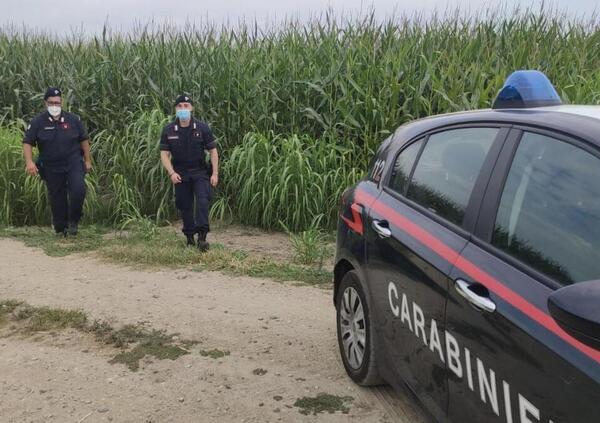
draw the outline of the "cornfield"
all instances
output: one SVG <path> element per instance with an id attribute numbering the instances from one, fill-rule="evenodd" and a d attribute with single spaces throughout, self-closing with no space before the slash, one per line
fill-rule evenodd
<path id="1" fill-rule="evenodd" d="M 171 188 L 159 165 L 157 146 L 160 129 L 173 113 L 172 101 L 177 94 L 187 91 L 195 100 L 195 114 L 209 123 L 218 137 L 224 164 L 221 174 L 222 185 L 212 209 L 213 216 L 229 216 L 244 223 L 271 228 L 283 223 L 292 230 L 302 230 L 316 224 L 326 227 L 333 225 L 340 190 L 360 177 L 377 145 L 402 123 L 431 114 L 488 107 L 508 74 L 516 69 L 530 68 L 545 71 L 567 102 L 598 104 L 600 89 L 600 31 L 595 17 L 586 23 L 543 10 L 467 18 L 458 13 L 429 19 L 399 18 L 381 22 L 370 15 L 350 22 L 329 15 L 308 23 L 291 22 L 264 33 L 249 25 L 234 28 L 194 27 L 183 30 L 149 27 L 128 35 L 108 34 L 91 38 L 75 36 L 64 39 L 12 29 L 0 30 L 0 114 L 5 116 L 0 134 L 0 224 L 48 223 L 43 186 L 37 180 L 25 177 L 18 145 L 24 123 L 42 108 L 42 93 L 48 85 L 62 86 L 67 109 L 80 115 L 92 133 L 95 169 L 88 181 L 87 219 L 114 224 L 133 217 L 150 217 L 160 222 L 176 218 Z"/>

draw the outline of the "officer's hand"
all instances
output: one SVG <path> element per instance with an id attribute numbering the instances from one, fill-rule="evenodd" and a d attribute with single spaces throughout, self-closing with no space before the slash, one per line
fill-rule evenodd
<path id="1" fill-rule="evenodd" d="M 27 174 L 32 176 L 38 174 L 38 169 L 35 163 L 33 162 L 28 162 L 26 165 L 26 170 Z"/>
<path id="2" fill-rule="evenodd" d="M 173 172 L 170 177 L 171 180 L 173 184 L 178 184 L 182 181 L 180 176 L 177 172 Z"/>
<path id="3" fill-rule="evenodd" d="M 93 168 L 92 162 L 90 161 L 86 161 L 85 163 L 85 167 L 86 173 L 89 173 Z"/>
<path id="4" fill-rule="evenodd" d="M 216 187 L 218 183 L 218 175 L 214 174 L 212 176 L 211 174 L 210 182 L 212 187 Z"/>

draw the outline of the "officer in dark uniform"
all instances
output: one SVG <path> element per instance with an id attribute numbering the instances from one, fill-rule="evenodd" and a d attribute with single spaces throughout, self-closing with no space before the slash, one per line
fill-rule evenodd
<path id="1" fill-rule="evenodd" d="M 79 117 L 74 114 L 62 111 L 62 100 L 60 88 L 48 88 L 44 96 L 46 111 L 38 115 L 33 119 L 28 127 L 23 140 L 23 151 L 26 164 L 26 172 L 30 175 L 39 174 L 46 184 L 48 191 L 52 214 L 53 225 L 57 235 L 76 235 L 78 231 L 78 224 L 82 215 L 82 210 L 86 192 L 84 177 L 92 168 L 89 137 Z M 39 149 L 39 157 L 34 163 L 32 150 L 35 146 Z"/>
<path id="2" fill-rule="evenodd" d="M 181 214 L 183 221 L 183 232 L 187 238 L 187 245 L 195 245 L 194 234 L 198 234 L 197 246 L 202 251 L 206 251 L 209 247 L 206 237 L 209 230 L 209 223 L 208 219 L 211 188 L 218 184 L 218 168 L 219 162 L 215 138 L 207 124 L 192 117 L 193 106 L 191 98 L 186 95 L 179 95 L 175 101 L 176 119 L 165 127 L 162 133 L 160 143 L 161 161 L 175 187 L 176 205 Z M 210 153 L 210 163 L 206 164 L 205 151 Z M 194 214 L 194 198 L 196 205 Z"/>

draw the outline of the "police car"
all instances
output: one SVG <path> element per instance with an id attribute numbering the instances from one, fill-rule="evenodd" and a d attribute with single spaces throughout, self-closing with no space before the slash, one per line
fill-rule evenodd
<path id="1" fill-rule="evenodd" d="M 334 297 L 340 353 L 349 377 L 361 386 L 387 382 L 398 388 L 408 386 L 437 422 L 568 423 L 600 422 L 600 106 L 564 106 L 550 81 L 539 71 L 517 71 L 508 78 L 491 109 L 435 116 L 406 124 L 380 145 L 366 178 L 343 193 L 337 240 Z"/>

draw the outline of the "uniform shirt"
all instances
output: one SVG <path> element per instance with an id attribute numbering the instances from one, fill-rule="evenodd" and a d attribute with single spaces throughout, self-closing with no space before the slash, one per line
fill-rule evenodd
<path id="1" fill-rule="evenodd" d="M 81 157 L 82 153 L 80 143 L 88 139 L 89 137 L 80 119 L 77 115 L 66 112 L 61 113 L 59 120 L 54 120 L 46 111 L 36 116 L 31 122 L 24 136 L 23 143 L 38 147 L 39 153 L 39 157 L 44 166 L 62 165 L 75 157 Z"/>
<path id="2" fill-rule="evenodd" d="M 177 119 L 165 127 L 162 133 L 160 143 L 160 151 L 170 151 L 174 169 L 179 173 L 181 172 L 186 173 L 195 170 L 206 170 L 205 151 L 211 150 L 217 147 L 214 135 L 207 124 L 196 119 L 192 119 L 189 126 L 185 128 L 181 127 Z"/>

